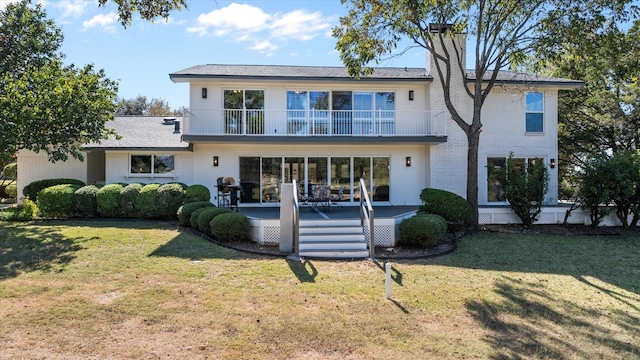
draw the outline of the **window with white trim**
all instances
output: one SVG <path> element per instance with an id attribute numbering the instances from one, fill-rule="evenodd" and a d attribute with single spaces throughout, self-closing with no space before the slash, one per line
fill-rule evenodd
<path id="1" fill-rule="evenodd" d="M 130 154 L 130 175 L 161 175 L 175 175 L 175 160 L 174 155 L 164 154 Z"/>
<path id="2" fill-rule="evenodd" d="M 487 202 L 507 202 L 505 191 L 498 177 L 498 172 L 504 173 L 507 169 L 507 161 L 508 157 L 491 157 L 487 159 Z M 513 157 L 513 164 L 518 171 L 528 171 L 529 166 L 534 164 L 537 162 L 542 162 L 544 158 L 536 157 L 529 157 L 519 158 Z"/>
<path id="3" fill-rule="evenodd" d="M 543 121 L 544 119 L 543 115 L 544 111 L 544 94 L 541 92 L 527 92 L 526 95 L 526 133 L 542 133 L 544 130 Z"/>

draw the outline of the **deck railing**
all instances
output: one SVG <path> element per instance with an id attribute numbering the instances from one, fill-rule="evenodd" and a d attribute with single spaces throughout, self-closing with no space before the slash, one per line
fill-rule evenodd
<path id="1" fill-rule="evenodd" d="M 184 134 L 188 135 L 269 136 L 345 136 L 349 137 L 374 136 L 446 136 L 446 123 L 445 112 L 433 110 L 423 111 L 401 111 L 379 110 L 375 111 L 343 110 L 300 110 L 222 109 L 190 109 L 189 114 L 185 114 L 184 121 Z"/>
<path id="2" fill-rule="evenodd" d="M 374 210 L 371 204 L 368 194 L 366 185 L 364 179 L 360 178 L 360 207 L 361 227 L 367 225 L 369 232 L 369 246 L 370 258 L 373 260 L 375 257 L 375 247 L 374 234 L 375 230 L 374 223 Z"/>

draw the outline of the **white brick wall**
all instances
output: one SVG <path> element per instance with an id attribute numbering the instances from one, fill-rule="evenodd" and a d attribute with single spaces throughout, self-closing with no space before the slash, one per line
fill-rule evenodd
<path id="1" fill-rule="evenodd" d="M 132 152 L 118 151 L 109 151 L 104 155 L 106 156 L 105 167 L 105 183 L 115 183 L 119 182 L 130 183 L 136 182 L 145 183 L 157 183 L 180 182 L 190 185 L 193 181 L 193 157 L 191 152 L 183 152 L 173 153 L 175 162 L 176 176 L 166 177 L 129 177 L 129 158 Z M 150 154 L 150 152 L 134 152 L 138 154 Z"/>
<path id="2" fill-rule="evenodd" d="M 27 185 L 34 181 L 45 179 L 62 178 L 69 178 L 76 179 L 87 182 L 87 168 L 86 163 L 72 158 L 65 162 L 59 161 L 55 163 L 48 162 L 46 153 L 36 153 L 26 150 L 20 150 L 17 158 L 18 184 L 18 199 L 23 198 L 23 188 Z"/>

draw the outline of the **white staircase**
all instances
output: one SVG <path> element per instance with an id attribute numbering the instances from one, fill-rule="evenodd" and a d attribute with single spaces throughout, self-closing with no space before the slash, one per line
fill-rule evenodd
<path id="1" fill-rule="evenodd" d="M 368 244 L 365 238 L 364 232 L 359 220 L 337 220 L 300 220 L 299 237 L 299 256 L 304 257 L 327 258 L 369 258 Z"/>

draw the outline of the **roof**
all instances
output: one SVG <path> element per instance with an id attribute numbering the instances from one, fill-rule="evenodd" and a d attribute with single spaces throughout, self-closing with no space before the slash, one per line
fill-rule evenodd
<path id="1" fill-rule="evenodd" d="M 540 76 L 536 75 L 505 70 L 501 70 L 498 74 L 496 81 L 499 84 L 515 84 L 538 85 L 551 85 L 563 88 L 575 88 L 583 86 L 584 82 L 582 81 L 560 78 Z M 467 70 L 466 75 L 469 82 L 473 82 L 476 78 L 474 70 Z M 489 71 L 484 74 L 483 79 L 484 82 L 488 82 L 493 74 L 493 71 Z"/>
<path id="2" fill-rule="evenodd" d="M 175 82 L 188 81 L 192 79 L 244 79 L 257 80 L 261 79 L 278 80 L 304 80 L 357 81 L 348 75 L 345 67 L 313 66 L 256 65 L 231 65 L 210 64 L 206 65 L 198 65 L 169 74 L 170 78 Z M 407 68 L 386 67 L 382 68 L 374 68 L 374 72 L 371 76 L 363 77 L 359 81 L 419 81 L 432 80 L 432 76 L 426 76 L 424 68 Z"/>
<path id="3" fill-rule="evenodd" d="M 345 67 L 311 66 L 261 65 L 234 65 L 209 64 L 194 66 L 169 74 L 171 80 L 175 82 L 188 82 L 195 79 L 220 79 L 257 80 L 326 81 L 433 81 L 433 76 L 425 74 L 425 68 L 408 68 L 386 67 L 374 68 L 374 73 L 370 76 L 355 80 L 348 75 Z M 582 81 L 534 75 L 503 70 L 498 73 L 497 80 L 499 84 L 518 84 L 558 86 L 564 88 L 575 88 L 585 85 Z M 475 80 L 475 70 L 467 70 L 466 74 L 468 83 Z M 493 72 L 489 71 L 483 77 L 488 82 Z"/>
<path id="4" fill-rule="evenodd" d="M 175 132 L 175 123 L 164 119 L 169 119 L 182 120 L 182 117 L 168 116 L 164 117 L 160 116 L 116 116 L 113 122 L 108 122 L 105 127 L 114 129 L 122 138 L 119 141 L 112 136 L 107 140 L 103 140 L 99 143 L 92 143 L 84 146 L 85 149 L 118 150 L 156 150 L 179 151 L 190 150 L 190 144 L 186 142 L 181 141 L 182 132 Z"/>

